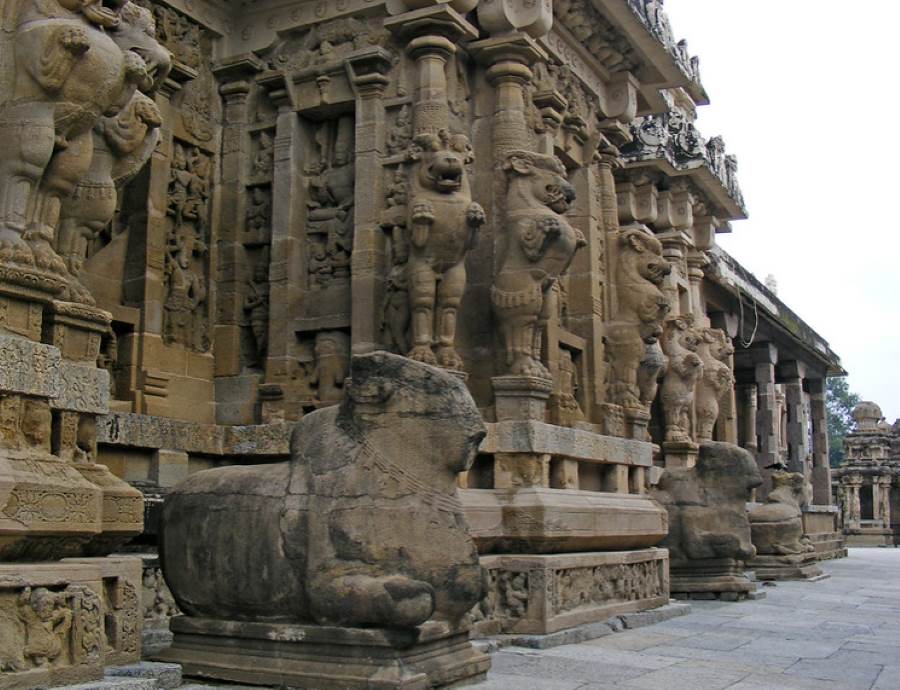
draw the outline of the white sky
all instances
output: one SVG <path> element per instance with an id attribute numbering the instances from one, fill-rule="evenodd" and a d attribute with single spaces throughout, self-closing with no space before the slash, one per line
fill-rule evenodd
<path id="1" fill-rule="evenodd" d="M 774 273 L 780 298 L 831 344 L 847 371 L 850 390 L 878 403 L 890 423 L 900 416 L 900 161 L 900 45 L 896 36 L 900 18 L 900 0 L 668 0 L 665 4 L 676 38 L 687 38 L 690 52 L 700 57 L 701 75 L 711 103 L 699 108 L 698 127 L 705 137 L 723 134 L 729 152 L 739 156 L 738 174 L 751 219 L 733 223 L 733 235 L 718 235 L 718 243 L 761 279 Z"/>

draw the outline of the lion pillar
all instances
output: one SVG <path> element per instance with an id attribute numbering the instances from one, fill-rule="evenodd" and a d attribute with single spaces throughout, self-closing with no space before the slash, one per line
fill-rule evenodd
<path id="1" fill-rule="evenodd" d="M 465 258 L 476 242 L 478 229 L 485 223 L 484 210 L 472 201 L 467 172 L 475 157 L 467 136 L 461 132 L 451 132 L 445 67 L 460 42 L 477 37 L 477 30 L 456 11 L 457 3 L 437 5 L 399 14 L 385 21 L 385 27 L 407 43 L 409 53 L 415 62 L 416 76 L 413 100 L 413 140 L 408 148 L 406 166 L 408 213 L 405 226 L 409 249 L 405 270 L 411 320 L 411 349 L 405 354 L 414 360 L 458 371 L 464 370 L 464 362 L 455 347 L 459 310 L 467 280 Z"/>

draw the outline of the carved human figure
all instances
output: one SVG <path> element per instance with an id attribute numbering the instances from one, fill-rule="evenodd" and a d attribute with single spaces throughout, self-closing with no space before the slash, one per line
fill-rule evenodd
<path id="1" fill-rule="evenodd" d="M 4 448 L 17 448 L 21 446 L 22 442 L 22 435 L 20 427 L 20 420 L 22 408 L 22 398 L 18 395 L 13 395 L 7 394 L 0 397 L 0 442 Z"/>
<path id="2" fill-rule="evenodd" d="M 135 176 L 148 161 L 157 144 L 159 137 L 158 129 L 162 123 L 161 115 L 153 99 L 137 91 L 125 108 L 117 115 L 99 119 L 93 129 L 93 153 L 89 169 L 76 186 L 72 195 L 63 200 L 56 249 L 64 260 L 73 279 L 70 283 L 70 294 L 75 300 L 93 302 L 92 298 L 78 280 L 89 251 L 90 244 L 107 226 L 115 214 L 119 189 Z"/>
<path id="3" fill-rule="evenodd" d="M 24 638 L 23 657 L 34 666 L 39 668 L 48 666 L 60 656 L 63 650 L 63 644 L 72 624 L 72 613 L 66 604 L 65 595 L 54 593 L 44 587 L 31 588 L 27 586 L 18 597 L 18 616 L 24 628 Z"/>
<path id="4" fill-rule="evenodd" d="M 587 244 L 581 232 L 570 225 L 563 215 L 575 199 L 575 191 L 565 178 L 565 168 L 557 158 L 528 151 L 514 151 L 509 153 L 503 165 L 507 180 L 506 209 L 506 229 L 499 267 L 491 290 L 492 305 L 499 322 L 504 344 L 506 368 L 509 374 L 549 378 L 550 374 L 541 361 L 541 340 L 540 327 L 549 317 L 549 293 L 559 277 L 569 266 L 578 248 Z"/>
<path id="5" fill-rule="evenodd" d="M 315 367 L 309 382 L 318 386 L 318 400 L 324 405 L 330 405 L 338 403 L 342 399 L 344 391 L 344 383 L 348 373 L 350 349 L 349 339 L 347 335 L 339 331 L 329 331 L 316 333 L 315 346 Z"/>
<path id="6" fill-rule="evenodd" d="M 412 137 L 412 121 L 408 104 L 404 104 L 399 111 L 393 126 L 387 137 L 387 148 L 389 154 L 395 154 L 404 150 L 408 145 Z"/>
<path id="7" fill-rule="evenodd" d="M 169 247 L 166 259 L 166 280 L 167 294 L 164 306 L 165 314 L 164 337 L 167 342 L 176 342 L 190 346 L 195 345 L 200 346 L 207 335 L 199 326 L 198 311 L 206 301 L 207 291 L 205 278 L 193 269 L 192 262 L 195 253 L 203 253 L 206 249 L 204 244 L 198 240 L 189 230 L 176 234 L 173 245 Z"/>
<path id="8" fill-rule="evenodd" d="M 262 131 L 259 136 L 257 149 L 254 156 L 251 174 L 254 176 L 262 176 L 271 175 L 274 167 L 274 139 L 268 132 Z"/>
<path id="9" fill-rule="evenodd" d="M 688 443 L 692 441 L 692 416 L 696 385 L 703 373 L 703 363 L 697 352 L 700 338 L 693 326 L 693 318 L 689 315 L 682 315 L 667 320 L 662 341 L 662 347 L 668 359 L 668 368 L 664 377 L 660 393 L 665 423 L 665 440 L 669 442 Z"/>
<path id="10" fill-rule="evenodd" d="M 253 234 L 254 238 L 258 240 L 267 239 L 270 233 L 271 201 L 269 194 L 265 188 L 257 186 L 252 188 L 246 216 L 246 231 Z"/>
<path id="11" fill-rule="evenodd" d="M 754 545 L 759 555 L 797 555 L 815 552 L 815 548 L 805 534 L 802 521 L 802 508 L 809 504 L 812 498 L 812 489 L 803 474 L 776 470 L 771 474 L 772 488 L 767 497 L 766 502 L 752 509 L 749 514 Z"/>
<path id="12" fill-rule="evenodd" d="M 6 12 L 8 25 L 4 26 L 2 50 L 15 53 L 15 76 L 9 89 L 0 93 L 0 148 L 4 153 L 0 161 L 0 241 L 6 258 L 32 263 L 40 269 L 65 273 L 65 263 L 53 252 L 62 200 L 70 196 L 91 166 L 94 143 L 92 129 L 101 116 L 113 116 L 128 104 L 137 88 L 149 92 L 161 83 L 170 69 L 171 56 L 155 39 L 152 16 L 145 9 L 125 0 L 23 0 L 17 12 Z"/>
<path id="13" fill-rule="evenodd" d="M 729 363 L 734 349 L 726 333 L 720 329 L 705 328 L 700 331 L 697 352 L 703 363 L 703 372 L 697 383 L 696 392 L 696 403 L 697 441 L 712 440 L 713 430 L 719 415 L 720 406 L 731 391 L 734 383 L 734 377 Z"/>
<path id="14" fill-rule="evenodd" d="M 268 266 L 266 260 L 261 260 L 256 264 L 252 278 L 248 283 L 248 290 L 243 309 L 247 313 L 256 348 L 256 363 L 260 365 L 264 362 L 268 344 L 269 300 L 270 294 L 269 285 Z"/>
<path id="15" fill-rule="evenodd" d="M 410 153 L 411 162 L 408 222 L 409 244 L 408 274 L 410 303 L 412 312 L 412 346 L 407 356 L 415 360 L 452 369 L 462 369 L 463 363 L 455 347 L 458 310 L 466 285 L 465 255 L 475 244 L 478 230 L 485 221 L 484 210 L 472 200 L 466 169 L 473 159 L 471 146 L 464 135 L 452 135 L 443 130 L 437 134 L 420 134 L 415 137 Z"/>
<path id="16" fill-rule="evenodd" d="M 89 414 L 83 414 L 79 416 L 76 438 L 75 458 L 77 462 L 92 464 L 95 462 L 96 454 L 97 432 L 96 416 Z"/>
<path id="17" fill-rule="evenodd" d="M 610 396 L 612 401 L 626 409 L 645 411 L 651 394 L 655 394 L 653 383 L 652 370 L 659 374 L 660 358 L 653 345 L 663 333 L 662 323 L 670 308 L 659 286 L 671 271 L 671 264 L 662 257 L 662 244 L 643 228 L 634 227 L 624 229 L 618 234 L 615 264 L 616 318 L 609 328 L 606 340 L 610 367 Z M 641 372 L 642 362 L 646 362 L 645 370 Z"/>
<path id="18" fill-rule="evenodd" d="M 52 415 L 48 401 L 34 399 L 25 399 L 22 409 L 21 425 L 21 431 L 25 441 L 32 450 L 39 451 L 43 453 L 50 453 L 51 447 L 51 437 Z"/>
<path id="19" fill-rule="evenodd" d="M 395 355 L 377 352 L 353 358 L 348 388 L 341 404 L 307 414 L 294 428 L 290 461 L 266 465 L 226 467 L 195 473 L 168 493 L 164 507 L 161 553 L 165 577 L 182 611 L 189 615 L 222 619 L 410 629 L 430 619 L 457 625 L 482 596 L 482 570 L 456 494 L 458 474 L 468 469 L 486 432 L 477 408 L 464 384 L 450 373 Z M 196 577 L 188 564 L 199 562 L 209 564 L 204 577 Z M 234 534 L 253 534 L 253 539 L 233 539 Z"/>
<path id="20" fill-rule="evenodd" d="M 710 442 L 704 442 L 701 446 L 696 466 L 689 468 L 666 468 L 651 495 L 667 509 L 669 520 L 669 533 L 660 546 L 669 549 L 672 564 L 680 567 L 693 560 L 730 559 L 734 561 L 747 561 L 757 553 L 751 538 L 750 523 L 747 516 L 746 502 L 750 500 L 752 490 L 763 483 L 756 461 L 749 452 L 733 444 Z"/>
<path id="21" fill-rule="evenodd" d="M 561 423 L 565 425 L 570 425 L 585 419 L 577 399 L 578 383 L 578 373 L 571 352 L 567 349 L 561 348 L 559 352 L 559 403 Z"/>

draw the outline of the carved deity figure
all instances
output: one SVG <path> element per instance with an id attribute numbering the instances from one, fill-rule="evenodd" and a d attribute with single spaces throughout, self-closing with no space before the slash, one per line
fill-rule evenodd
<path id="1" fill-rule="evenodd" d="M 89 251 L 90 245 L 112 220 L 117 207 L 118 191 L 143 168 L 157 145 L 162 118 L 154 100 L 138 91 L 125 108 L 117 115 L 99 119 L 93 129 L 93 155 L 89 169 L 76 186 L 71 196 L 63 200 L 56 250 L 65 261 L 73 279 L 70 286 L 71 296 L 79 301 L 93 302 L 92 298 L 78 280 Z"/>
<path id="2" fill-rule="evenodd" d="M 623 229 L 618 235 L 615 265 L 616 317 L 607 334 L 607 348 L 610 365 L 610 397 L 613 402 L 627 409 L 645 411 L 655 394 L 654 377 L 661 373 L 663 364 L 653 346 L 662 334 L 662 322 L 669 310 L 669 306 L 660 287 L 664 279 L 671 271 L 671 265 L 662 257 L 662 244 L 646 230 L 636 227 Z M 646 366 L 641 373 L 642 362 Z"/>
<path id="3" fill-rule="evenodd" d="M 311 374 L 310 383 L 317 385 L 319 402 L 325 405 L 332 405 L 338 403 L 342 399 L 344 391 L 344 383 L 348 372 L 350 348 L 348 335 L 339 331 L 328 331 L 316 333 L 315 348 L 315 367 Z"/>
<path id="4" fill-rule="evenodd" d="M 194 347 L 202 350 L 208 335 L 199 312 L 207 297 L 206 279 L 193 268 L 193 259 L 195 254 L 203 254 L 207 247 L 189 232 L 185 232 L 174 237 L 174 244 L 168 248 L 166 260 L 166 282 L 167 294 L 164 306 L 165 313 L 164 338 L 167 342 L 176 342 Z"/>
<path id="5" fill-rule="evenodd" d="M 584 416 L 577 399 L 578 383 L 578 373 L 571 352 L 567 349 L 561 348 L 559 352 L 559 402 L 558 402 L 560 422 L 565 427 L 584 420 Z"/>
<path id="6" fill-rule="evenodd" d="M 261 260 L 255 265 L 253 277 L 248 283 L 248 290 L 243 309 L 247 313 L 256 348 L 256 363 L 261 366 L 264 362 L 267 350 L 269 314 L 269 299 L 270 295 L 268 271 L 268 266 L 266 260 Z"/>
<path id="7" fill-rule="evenodd" d="M 246 231 L 252 234 L 254 239 L 259 240 L 267 240 L 270 234 L 271 202 L 269 194 L 265 188 L 261 187 L 253 187 L 249 200 L 246 217 Z"/>
<path id="8" fill-rule="evenodd" d="M 97 433 L 96 416 L 88 414 L 84 414 L 79 417 L 76 438 L 75 458 L 77 462 L 91 464 L 95 463 L 96 453 Z"/>
<path id="9" fill-rule="evenodd" d="M 171 56 L 155 39 L 152 16 L 144 9 L 126 0 L 23 0 L 17 11 L 7 11 L 0 49 L 14 55 L 14 70 L 0 90 L 0 234 L 1 257 L 65 275 L 66 265 L 53 250 L 62 201 L 71 195 L 90 169 L 94 146 L 93 127 L 102 116 L 113 116 L 128 105 L 137 89 L 152 93 L 170 70 Z"/>
<path id="10" fill-rule="evenodd" d="M 761 485 L 762 479 L 755 460 L 749 452 L 733 444 L 710 442 L 703 442 L 696 466 L 690 468 L 666 469 L 651 495 L 667 509 L 669 520 L 669 533 L 660 546 L 669 549 L 673 566 L 683 567 L 686 562 L 725 559 L 736 561 L 747 561 L 755 555 L 746 508 L 752 490 Z"/>
<path id="11" fill-rule="evenodd" d="M 33 450 L 49 454 L 51 450 L 51 437 L 52 415 L 49 404 L 45 400 L 31 399 L 25 399 L 22 411 L 21 424 L 21 431 L 25 441 Z"/>
<path id="12" fill-rule="evenodd" d="M 443 130 L 436 134 L 418 134 L 410 151 L 411 166 L 408 222 L 409 244 L 408 274 L 410 307 L 412 311 L 412 347 L 407 355 L 414 360 L 460 370 L 464 365 L 455 347 L 458 310 L 466 285 L 465 255 L 475 244 L 478 230 L 485 222 L 484 212 L 480 205 L 472 201 L 466 168 L 474 160 L 468 138 L 460 134 L 452 135 Z"/>
<path id="13" fill-rule="evenodd" d="M 662 383 L 660 395 L 665 421 L 665 438 L 666 442 L 688 443 L 692 442 L 692 416 L 696 385 L 704 371 L 703 362 L 697 352 L 700 338 L 693 326 L 693 318 L 689 315 L 682 315 L 668 320 L 665 325 L 665 330 L 662 341 L 663 349 L 668 359 L 668 368 Z"/>
<path id="14" fill-rule="evenodd" d="M 563 215 L 575 199 L 575 191 L 565 178 L 565 168 L 557 158 L 528 151 L 514 151 L 509 153 L 503 166 L 507 177 L 506 230 L 499 268 L 491 292 L 493 308 L 498 318 L 504 344 L 506 366 L 509 374 L 549 378 L 550 374 L 541 361 L 541 326 L 549 317 L 549 293 L 559 277 L 569 266 L 578 248 L 587 244 L 581 232 L 570 225 Z"/>
<path id="15" fill-rule="evenodd" d="M 730 364 L 730 359 L 734 352 L 734 348 L 725 332 L 720 329 L 706 328 L 701 330 L 697 351 L 703 363 L 703 373 L 697 383 L 696 394 L 696 428 L 698 441 L 711 440 L 715 424 L 718 418 L 720 406 L 732 390 L 734 379 Z"/>
<path id="16" fill-rule="evenodd" d="M 24 638 L 23 657 L 35 667 L 39 668 L 48 666 L 62 654 L 64 641 L 72 625 L 72 613 L 67 604 L 65 595 L 52 592 L 44 587 L 33 588 L 25 587 L 18 599 L 18 616 L 24 628 Z"/>
<path id="17" fill-rule="evenodd" d="M 257 151 L 254 157 L 251 174 L 254 176 L 267 176 L 272 174 L 274 166 L 274 138 L 268 133 L 264 131 L 259 134 Z"/>
<path id="18" fill-rule="evenodd" d="M 802 508 L 811 502 L 811 487 L 802 474 L 776 470 L 771 475 L 773 489 L 769 492 L 765 503 L 752 509 L 749 514 L 754 545 L 759 555 L 795 555 L 811 553 L 815 550 L 808 537 L 804 535 L 802 520 Z"/>
<path id="19" fill-rule="evenodd" d="M 311 277 L 317 284 L 325 284 L 333 279 L 344 280 L 350 275 L 350 259 L 353 247 L 355 187 L 355 168 L 353 157 L 352 118 L 342 118 L 337 124 L 332 154 L 320 163 L 317 173 L 309 181 L 306 229 L 312 251 L 309 264 Z M 323 129 L 319 132 L 325 140 L 328 129 Z"/>
<path id="20" fill-rule="evenodd" d="M 459 473 L 469 469 L 485 433 L 480 414 L 464 383 L 441 369 L 383 352 L 354 357 L 343 403 L 307 414 L 293 429 L 290 461 L 264 465 L 218 468 L 194 474 L 172 489 L 165 500 L 161 544 L 163 570 L 180 609 L 188 615 L 230 620 L 306 623 L 360 627 L 411 629 L 431 619 L 457 626 L 482 595 L 483 579 L 477 551 L 467 529 L 456 490 Z M 189 564 L 199 562 L 209 564 L 204 577 L 196 577 Z M 236 534 L 253 535 L 246 539 L 233 539 Z"/>
<path id="21" fill-rule="evenodd" d="M 392 128 L 387 137 L 387 149 L 389 154 L 396 154 L 406 149 L 412 138 L 412 121 L 408 105 L 403 105 L 398 113 L 397 117 Z"/>

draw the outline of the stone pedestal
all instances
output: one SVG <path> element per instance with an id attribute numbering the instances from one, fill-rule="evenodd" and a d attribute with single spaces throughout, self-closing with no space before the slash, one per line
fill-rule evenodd
<path id="1" fill-rule="evenodd" d="M 552 380 L 536 377 L 514 376 L 499 376 L 491 379 L 494 391 L 496 418 L 498 422 L 527 420 L 544 421 L 546 414 L 547 404 L 553 385 Z"/>
<path id="2" fill-rule="evenodd" d="M 823 579 L 827 577 L 818 565 L 818 559 L 815 552 L 792 555 L 758 555 L 747 563 L 747 567 L 753 571 L 759 580 L 814 580 Z"/>
<path id="3" fill-rule="evenodd" d="M 672 597 L 680 599 L 719 599 L 733 601 L 745 599 L 756 593 L 757 585 L 744 574 L 743 562 L 728 558 L 716 559 L 693 559 L 689 561 L 672 561 L 670 565 L 670 587 Z"/>
<path id="4" fill-rule="evenodd" d="M 685 469 L 695 467 L 699 453 L 699 446 L 691 442 L 677 442 L 667 441 L 663 443 L 663 450 L 666 468 L 673 469 Z"/>
<path id="5" fill-rule="evenodd" d="M 664 605 L 669 601 L 668 552 L 664 549 L 648 548 L 628 551 L 548 555 L 488 555 L 482 557 L 481 564 L 488 572 L 489 586 L 487 595 L 473 613 L 477 630 L 487 633 L 547 634 L 581 625 L 602 621 L 613 616 L 645 610 Z"/>
<path id="6" fill-rule="evenodd" d="M 182 664 L 184 674 L 241 683 L 315 688 L 323 690 L 421 690 L 478 681 L 484 678 L 490 666 L 490 658 L 473 647 L 468 639 L 468 629 L 452 630 L 440 623 L 431 622 L 409 631 L 230 621 L 178 616 L 172 620 L 173 645 L 159 655 L 159 659 Z"/>
<path id="7" fill-rule="evenodd" d="M 847 549 L 838 523 L 839 513 L 837 506 L 829 505 L 810 505 L 803 508 L 803 531 L 815 549 L 817 560 L 826 560 L 836 558 L 842 558 L 847 556 Z"/>

